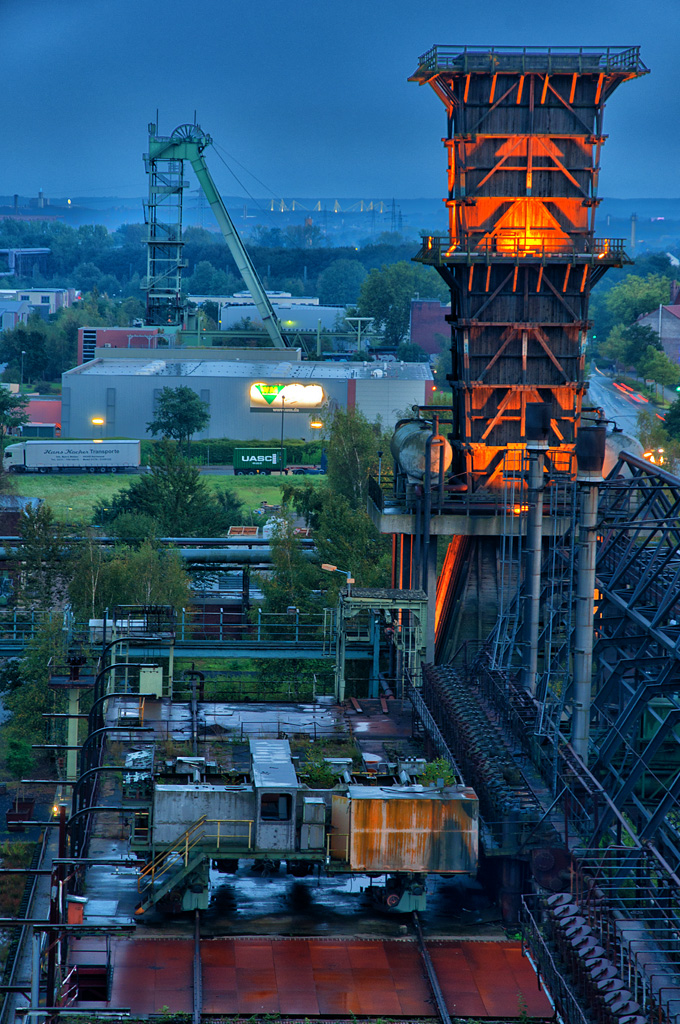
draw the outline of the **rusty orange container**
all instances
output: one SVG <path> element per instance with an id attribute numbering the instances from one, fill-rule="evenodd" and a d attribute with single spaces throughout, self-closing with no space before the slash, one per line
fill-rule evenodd
<path id="1" fill-rule="evenodd" d="M 346 796 L 334 795 L 332 806 L 331 860 L 345 861 L 351 870 L 371 872 L 409 872 L 474 874 L 477 868 L 478 850 L 478 800 L 474 790 L 467 787 L 377 787 L 349 786 Z"/>

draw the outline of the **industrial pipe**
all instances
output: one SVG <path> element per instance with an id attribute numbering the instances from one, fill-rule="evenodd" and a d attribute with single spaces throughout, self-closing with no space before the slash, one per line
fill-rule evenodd
<path id="1" fill-rule="evenodd" d="M 594 629 L 594 595 L 596 572 L 598 501 L 606 439 L 606 426 L 581 426 L 576 443 L 577 467 L 577 482 L 580 494 L 579 539 L 575 609 L 573 705 L 571 741 L 573 749 L 586 766 L 588 761 L 588 755 L 592 690 L 592 668 Z"/>
<path id="2" fill-rule="evenodd" d="M 523 628 L 523 656 L 522 685 L 534 695 L 537 689 L 538 647 L 540 615 L 542 545 L 544 456 L 548 444 L 540 442 L 526 444 L 529 461 L 528 484 L 528 508 L 525 555 L 525 586 Z"/>
<path id="3" fill-rule="evenodd" d="M 273 562 L 271 545 L 251 548 L 226 547 L 218 548 L 179 548 L 175 549 L 183 560 L 198 563 L 213 563 L 243 565 L 241 564 L 254 565 Z M 0 547 L 0 560 L 14 558 L 19 559 L 23 558 L 23 549 L 19 547 Z M 310 559 L 316 556 L 316 548 L 303 548 L 302 553 L 303 557 Z"/>
<path id="4" fill-rule="evenodd" d="M 538 657 L 538 645 L 540 617 L 543 507 L 545 453 L 548 448 L 548 437 L 550 426 L 550 409 L 545 403 L 527 403 L 525 416 L 527 443 L 527 453 L 529 461 L 528 478 L 528 509 L 526 535 L 523 626 L 523 664 L 521 678 L 525 688 L 535 695 L 537 687 Z"/>

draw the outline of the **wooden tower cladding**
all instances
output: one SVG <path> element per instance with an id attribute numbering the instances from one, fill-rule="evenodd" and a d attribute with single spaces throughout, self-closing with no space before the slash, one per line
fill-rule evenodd
<path id="1" fill-rule="evenodd" d="M 488 48 L 436 46 L 423 55 L 410 81 L 430 85 L 446 107 L 447 125 L 449 237 L 425 237 L 416 259 L 435 267 L 451 289 L 453 437 L 460 483 L 472 490 L 499 485 L 507 446 L 521 448 L 526 440 L 526 405 L 540 401 L 549 407 L 551 459 L 568 467 L 585 390 L 584 365 L 590 290 L 607 269 L 628 262 L 621 239 L 596 239 L 594 228 L 605 102 L 620 83 L 647 73 L 636 48 Z"/>

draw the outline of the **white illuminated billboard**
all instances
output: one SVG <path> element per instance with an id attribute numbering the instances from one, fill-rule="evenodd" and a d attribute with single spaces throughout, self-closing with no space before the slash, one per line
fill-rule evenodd
<path id="1" fill-rule="evenodd" d="M 251 409 L 279 411 L 283 410 L 314 409 L 321 407 L 325 401 L 325 394 L 323 388 L 317 384 L 306 385 L 299 383 L 292 383 L 288 384 L 255 382 L 250 387 L 250 401 Z"/>

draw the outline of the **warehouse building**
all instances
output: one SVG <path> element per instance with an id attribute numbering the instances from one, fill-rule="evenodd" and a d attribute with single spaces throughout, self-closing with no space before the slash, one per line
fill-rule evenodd
<path id="1" fill-rule="evenodd" d="M 426 405 L 434 386 L 428 364 L 357 362 L 340 363 L 301 361 L 299 351 L 287 351 L 284 359 L 272 350 L 260 350 L 255 358 L 235 358 L 225 350 L 177 350 L 129 353 L 121 350 L 98 356 L 62 375 L 62 437 L 145 437 L 158 396 L 164 387 L 188 386 L 208 403 L 211 415 L 209 428 L 196 437 L 248 440 L 268 440 L 281 437 L 309 439 L 313 432 L 312 422 L 321 423 L 328 410 L 358 408 L 370 421 L 379 417 L 386 428 L 417 405 Z"/>

